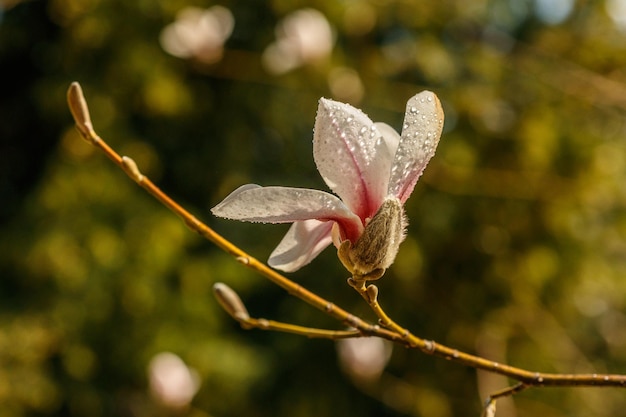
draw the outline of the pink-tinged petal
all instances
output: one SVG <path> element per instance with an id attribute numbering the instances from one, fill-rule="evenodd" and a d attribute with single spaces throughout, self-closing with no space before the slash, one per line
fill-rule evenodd
<path id="1" fill-rule="evenodd" d="M 310 262 L 324 249 L 331 243 L 331 230 L 333 226 L 334 222 L 323 222 L 315 220 L 307 220 L 303 221 L 295 222 L 270 256 L 268 263 L 271 267 L 287 272 L 294 272 Z"/>
<path id="2" fill-rule="evenodd" d="M 359 217 L 352 213 L 340 199 L 333 195 L 322 191 L 309 189 L 282 187 L 262 187 L 252 184 L 239 187 L 211 210 L 214 215 L 230 219 L 253 222 L 276 223 L 286 223 L 312 219 L 337 222 L 342 230 L 345 238 L 355 241 L 362 232 L 363 226 Z"/>
<path id="3" fill-rule="evenodd" d="M 423 91 L 410 99 L 407 103 L 404 123 L 400 143 L 395 156 L 391 172 L 388 193 L 399 198 L 403 204 L 412 192 L 417 181 L 429 161 L 434 154 L 442 132 L 444 117 L 441 105 L 436 95 L 429 91 Z"/>
<path id="4" fill-rule="evenodd" d="M 315 124 L 313 149 L 315 162 L 321 175 L 329 187 L 342 198 L 348 207 L 362 219 L 373 216 L 387 193 L 390 169 L 381 169 L 391 166 L 393 155 L 375 124 L 361 111 L 349 105 L 322 98 L 320 100 Z"/>

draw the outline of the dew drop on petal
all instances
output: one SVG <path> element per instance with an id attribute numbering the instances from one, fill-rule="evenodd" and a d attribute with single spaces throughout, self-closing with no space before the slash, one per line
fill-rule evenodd
<path id="1" fill-rule="evenodd" d="M 432 92 L 422 92 L 408 101 L 400 144 L 394 159 L 394 165 L 400 167 L 393 171 L 389 187 L 389 194 L 397 196 L 404 202 L 408 197 L 429 159 L 433 156 L 443 125 L 443 112 L 440 104 Z"/>
<path id="2" fill-rule="evenodd" d="M 384 170 L 387 175 L 381 175 L 376 168 L 381 146 L 376 146 L 381 135 L 372 121 L 361 111 L 349 105 L 322 98 L 318 111 L 314 133 L 314 157 L 320 173 L 330 188 L 347 202 L 348 206 L 366 216 L 372 209 L 371 205 L 385 196 L 388 188 L 388 175 L 391 164 L 391 153 L 385 158 L 388 162 Z M 329 155 L 335 156 L 329 160 Z M 333 114 L 332 119 L 327 115 Z"/>

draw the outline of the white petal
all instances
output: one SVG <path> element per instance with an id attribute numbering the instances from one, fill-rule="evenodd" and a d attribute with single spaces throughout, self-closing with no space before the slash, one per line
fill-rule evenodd
<path id="1" fill-rule="evenodd" d="M 428 162 L 434 154 L 443 128 L 444 114 L 440 103 L 434 92 L 424 91 L 408 100 L 401 138 L 393 163 L 388 193 L 399 198 L 403 204 L 412 191 Z"/>
<path id="2" fill-rule="evenodd" d="M 331 243 L 331 230 L 334 222 L 323 222 L 315 220 L 307 220 L 303 221 L 295 222 L 270 256 L 268 263 L 271 267 L 287 272 L 294 272 L 310 262 L 324 249 Z"/>
<path id="3" fill-rule="evenodd" d="M 230 219 L 253 222 L 282 223 L 313 219 L 325 221 L 330 220 L 336 221 L 349 238 L 358 238 L 363 228 L 360 219 L 346 207 L 340 199 L 333 195 L 322 191 L 309 189 L 282 187 L 262 187 L 252 184 L 248 184 L 238 188 L 211 210 L 214 215 Z"/>
<path id="4" fill-rule="evenodd" d="M 383 139 L 388 153 L 393 157 L 395 154 L 399 145 L 400 140 L 400 136 L 396 130 L 392 127 L 385 123 L 380 122 L 376 122 L 375 124 Z"/>
<path id="5" fill-rule="evenodd" d="M 224 206 L 228 206 L 231 201 L 236 201 L 238 197 L 237 196 L 243 192 L 247 190 L 262 188 L 260 185 L 254 184 L 246 184 L 239 187 L 233 191 L 226 197 L 216 206 L 211 210 L 214 215 L 221 217 L 226 217 L 216 213 L 216 210 L 220 210 L 219 208 Z"/>
<path id="6" fill-rule="evenodd" d="M 349 208 L 363 219 L 373 215 L 387 193 L 390 168 L 393 155 L 377 126 L 361 111 L 349 105 L 322 98 L 319 103 L 314 132 L 314 158 L 320 173 L 329 187 L 340 196 Z"/>

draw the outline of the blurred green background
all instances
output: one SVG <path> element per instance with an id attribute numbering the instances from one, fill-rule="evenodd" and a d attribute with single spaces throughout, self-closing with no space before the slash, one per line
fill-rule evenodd
<path id="1" fill-rule="evenodd" d="M 121 153 L 133 157 L 143 172 L 208 224 L 259 259 L 266 259 L 288 226 L 253 225 L 212 218 L 208 210 L 236 187 L 247 182 L 326 189 L 313 164 L 311 142 L 317 99 L 324 96 L 355 104 L 376 121 L 385 121 L 400 130 L 406 99 L 425 88 L 437 92 L 447 117 L 439 149 L 406 205 L 410 232 L 394 265 L 379 283 L 381 303 L 392 317 L 422 337 L 538 372 L 626 372 L 626 1 L 520 0 L 396 1 L 392 0 L 236 1 L 6 0 L 0 2 L 0 379 L 0 416 L 17 416 L 478 416 L 485 395 L 507 385 L 507 380 L 396 346 L 382 375 L 363 377 L 338 351 L 335 342 L 239 328 L 217 305 L 210 287 L 223 280 L 242 296 L 252 315 L 317 327 L 338 328 L 342 326 L 246 269 L 191 231 L 77 135 L 64 100 L 69 82 L 79 80 L 89 101 L 96 131 Z M 552 388 L 529 390 L 499 404 L 499 416 L 625 416 L 626 392 L 622 389 Z M 289 277 L 369 320 L 372 316 L 358 295 L 345 284 L 346 273 L 330 248 L 308 266 Z M 150 381 L 150 365 L 161 352 L 169 352 L 187 394 L 172 403 Z M 374 349 L 378 361 L 388 352 Z"/>

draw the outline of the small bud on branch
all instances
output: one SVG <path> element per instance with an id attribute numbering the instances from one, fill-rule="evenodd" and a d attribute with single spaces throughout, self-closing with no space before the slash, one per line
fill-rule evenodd
<path id="1" fill-rule="evenodd" d="M 224 309 L 227 312 L 235 319 L 239 321 L 244 320 L 244 321 L 250 318 L 249 314 L 241 299 L 235 291 L 225 284 L 219 282 L 214 284 L 213 288 L 214 294 L 218 302 Z"/>

